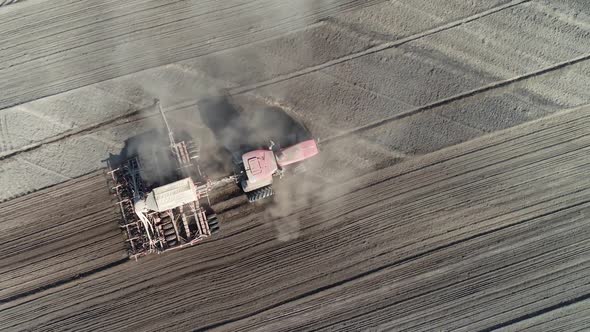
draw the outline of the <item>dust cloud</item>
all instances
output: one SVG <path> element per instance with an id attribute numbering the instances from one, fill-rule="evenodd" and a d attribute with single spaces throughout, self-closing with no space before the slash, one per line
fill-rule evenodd
<path id="1" fill-rule="evenodd" d="M 341 185 L 351 179 L 355 178 L 359 175 L 358 170 L 348 168 L 342 164 L 342 153 L 350 148 L 339 144 L 332 144 L 324 149 L 320 144 L 320 154 L 307 161 L 305 165 L 305 172 L 298 174 L 289 174 L 274 183 L 275 191 L 272 202 L 267 205 L 263 213 L 265 220 L 272 221 L 277 232 L 277 239 L 282 242 L 294 240 L 300 237 L 305 225 L 305 214 L 299 213 L 330 200 L 332 206 L 345 203 L 340 201 L 339 197 L 343 197 L 349 191 L 348 187 Z M 377 165 L 366 165 L 363 170 L 368 172 L 377 167 Z"/>
<path id="2" fill-rule="evenodd" d="M 234 161 L 239 161 L 243 153 L 256 149 L 267 148 L 273 142 L 277 148 L 285 148 L 302 141 L 316 137 L 322 133 L 310 133 L 303 119 L 297 118 L 297 108 L 289 109 L 280 103 L 284 100 L 291 100 L 290 91 L 273 89 L 273 96 L 259 96 L 255 90 L 245 97 L 264 101 L 264 105 L 242 105 L 233 98 L 221 91 L 200 101 L 199 110 L 201 119 L 212 132 L 218 142 L 231 154 Z M 328 198 L 332 190 L 331 181 L 337 181 L 324 173 L 319 176 L 316 168 L 331 169 L 330 158 L 322 158 L 323 150 L 319 155 L 305 163 L 307 170 L 301 174 L 292 174 L 288 171 L 283 179 L 275 179 L 273 186 L 275 193 L 267 202 L 259 202 L 265 205 L 264 220 L 273 222 L 276 228 L 278 240 L 283 242 L 297 239 L 301 233 L 301 221 L 292 214 L 303 207 Z M 246 85 L 257 83 L 253 78 L 271 72 L 281 73 L 292 66 L 285 63 L 285 68 L 266 68 L 265 50 L 252 48 L 237 51 L 233 57 L 207 60 L 207 73 L 216 79 L 238 77 L 239 84 Z M 276 6 L 272 15 L 278 20 L 287 18 L 295 13 L 315 13 L 335 5 L 337 1 L 331 0 L 286 1 L 284 6 Z M 322 49 L 324 45 L 317 45 L 310 39 L 296 45 L 291 45 L 294 54 L 301 54 L 302 59 L 292 58 L 288 60 L 306 64 L 316 56 L 316 50 Z M 293 26 L 294 31 L 317 22 L 313 16 L 306 16 L 299 26 Z M 339 171 L 338 178 L 348 177 L 343 171 Z M 333 144 L 330 148 L 339 148 Z"/>
<path id="3" fill-rule="evenodd" d="M 207 82 L 194 82 L 194 98 L 198 99 L 196 110 L 200 124 L 209 129 L 216 142 L 226 151 L 225 155 L 212 150 L 202 159 L 212 167 L 228 170 L 240 160 L 243 153 L 256 149 L 268 148 L 272 141 L 277 148 L 285 148 L 313 137 L 306 127 L 304 122 L 297 118 L 297 108 L 287 110 L 280 104 L 282 100 L 289 100 L 290 91 L 273 91 L 273 95 L 264 97 L 265 105 L 243 105 L 225 93 L 223 88 Z M 331 190 L 332 179 L 324 174 L 318 175 L 315 168 L 321 164 L 322 169 L 330 169 L 331 165 L 325 162 L 330 158 L 324 158 L 323 163 L 311 160 L 306 163 L 308 169 L 302 174 L 286 174 L 284 179 L 276 179 L 274 185 L 276 194 L 265 208 L 264 216 L 266 220 L 274 220 L 278 241 L 289 241 L 300 237 L 301 221 L 291 215 L 303 206 L 308 206 L 326 198 Z M 265 68 L 266 64 L 264 51 L 253 48 L 234 49 L 231 57 L 207 57 L 206 73 L 214 81 L 221 81 L 235 76 L 240 78 L 239 84 L 253 84 L 260 74 L 268 71 L 275 72 L 282 72 L 281 68 Z M 157 157 L 154 151 L 165 146 L 168 142 L 160 117 L 151 117 L 147 126 L 160 129 L 137 138 L 129 144 L 129 151 L 138 154 L 147 167 L 144 175 L 150 182 L 163 184 L 168 176 L 174 172 L 174 161 L 170 158 Z M 268 14 L 276 20 L 287 20 L 294 12 L 301 13 L 304 19 L 298 21 L 299 25 L 291 27 L 296 30 L 317 22 L 317 15 L 312 15 L 337 4 L 336 0 L 285 1 L 283 6 L 271 6 L 273 13 Z M 179 96 L 174 85 L 163 84 L 157 80 L 139 83 L 148 95 L 157 96 L 165 110 L 168 104 L 176 103 Z M 321 49 L 324 45 L 316 45 L 309 39 L 300 44 L 289 46 L 294 48 L 293 53 L 301 54 L 302 58 L 289 60 L 304 63 L 314 58 L 316 50 Z M 248 94 L 255 99 L 262 99 L 254 92 Z M 326 151 L 322 151 L 316 158 L 321 158 Z M 256 26 L 256 18 L 251 23 Z"/>

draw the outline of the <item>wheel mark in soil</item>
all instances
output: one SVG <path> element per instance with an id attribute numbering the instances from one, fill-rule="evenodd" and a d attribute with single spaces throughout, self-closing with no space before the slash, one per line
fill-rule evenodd
<path id="1" fill-rule="evenodd" d="M 434 116 L 439 117 L 452 122 L 458 125 L 478 132 L 482 134 L 485 133 L 486 133 L 486 131 L 480 128 L 478 128 L 467 123 L 461 122 L 455 119 L 453 119 L 449 117 L 442 114 L 434 114 Z"/>
<path id="2" fill-rule="evenodd" d="M 13 146 L 8 129 L 8 125 L 7 118 L 6 114 L 3 114 L 0 118 L 0 154 L 4 152 L 12 151 Z M 8 198 L 12 198 L 14 195 L 13 190 L 11 190 L 15 188 L 8 186 L 4 189 Z"/>
<path id="3" fill-rule="evenodd" d="M 9 5 L 9 4 L 13 4 L 19 1 L 20 0 L 4 0 L 0 1 L 0 6 Z"/>
<path id="4" fill-rule="evenodd" d="M 42 57 L 34 57 L 22 62 L 17 62 L 11 65 L 11 67 L 20 65 L 41 59 L 44 57 L 52 56 L 60 53 L 71 52 L 77 49 L 94 44 L 136 33 L 168 26 L 172 23 L 166 22 L 155 25 L 135 30 L 130 33 L 129 32 L 117 34 L 107 37 L 109 38 L 100 39 L 59 51 L 53 53 L 47 54 Z M 238 7 L 243 6 L 243 4 L 237 4 L 224 8 L 211 11 L 213 12 L 201 13 L 197 13 L 193 16 L 175 20 L 174 24 L 185 21 L 189 21 L 205 15 Z M 174 4 L 174 3 L 183 2 L 183 0 L 175 0 L 177 1 L 156 5 L 158 6 L 146 9 L 140 11 L 144 11 L 167 7 Z M 100 24 L 120 17 L 116 16 L 117 17 L 112 17 L 100 22 Z M 370 5 L 371 2 L 379 3 L 385 0 L 368 0 Z M 73 29 L 62 31 L 58 33 L 75 30 L 74 27 Z"/>
<path id="5" fill-rule="evenodd" d="M 23 112 L 31 115 L 39 119 L 43 122 L 54 124 L 56 126 L 61 127 L 64 132 L 71 130 L 80 130 L 79 126 L 73 125 L 68 125 L 63 122 L 47 116 L 37 111 L 27 107 L 27 108 L 20 106 L 19 109 Z M 119 143 L 91 134 L 88 136 L 109 146 L 118 146 Z"/>
<path id="6" fill-rule="evenodd" d="M 588 207 L 586 206 L 590 201 L 584 201 L 536 216 L 531 217 L 513 224 L 506 225 L 497 229 L 492 229 L 482 233 L 474 235 L 465 240 L 477 239 L 480 235 L 485 236 L 514 227 L 515 226 L 519 226 L 525 223 L 534 221 L 537 219 L 549 216 L 562 212 L 567 212 L 568 210 Z M 419 294 L 410 298 L 391 303 L 357 315 L 347 317 L 346 320 L 350 320 L 375 313 L 386 308 L 400 304 L 436 292 L 440 291 L 446 288 L 451 288 L 463 282 L 462 280 L 457 282 L 454 282 L 449 285 L 439 287 L 435 289 L 432 289 L 427 292 Z M 326 326 L 322 326 L 322 329 L 343 323 L 345 322 L 345 320 L 341 320 Z M 527 258 L 530 259 L 546 255 L 548 253 L 542 253 Z M 576 242 L 567 246 L 574 247 L 580 242 Z M 459 244 L 463 240 L 459 240 L 454 243 Z M 438 248 L 445 248 L 446 250 L 447 245 L 445 245 Z M 533 316 L 525 315 L 529 318 Z M 481 277 L 482 274 L 476 275 Z M 546 308 L 539 311 L 544 311 Z M 585 239 L 581 242 L 587 241 Z M 515 264 L 513 262 L 509 265 Z"/>
<path id="7" fill-rule="evenodd" d="M 395 42 L 399 39 L 394 36 L 381 33 L 365 29 L 360 24 L 348 23 L 344 22 L 333 17 L 330 17 L 322 21 L 338 28 L 359 36 L 363 36 L 368 37 L 374 40 L 377 40 L 385 42 Z"/>
<path id="8" fill-rule="evenodd" d="M 554 211 L 531 217 L 525 219 L 529 221 L 533 221 L 534 219 L 544 217 L 553 213 L 562 211 L 588 203 L 589 201 L 583 201 L 585 202 L 578 203 L 568 206 L 559 209 Z M 508 229 L 514 226 L 515 224 L 509 224 L 497 229 L 491 229 L 484 232 L 486 236 L 497 231 Z M 567 196 L 571 195 L 572 193 L 568 193 L 568 194 L 555 197 L 537 204 L 539 207 L 549 202 L 554 199 L 558 200 Z M 509 215 L 512 212 L 488 218 L 482 220 L 482 222 L 486 221 L 490 221 L 498 217 L 501 217 Z M 573 194 L 581 193 L 585 191 L 585 188 L 574 192 Z M 471 239 L 475 238 L 479 236 L 478 234 L 483 234 L 483 233 L 479 233 L 470 237 Z M 524 223 L 524 221 L 520 221 L 516 223 L 520 225 Z M 342 217 L 343 215 L 338 216 L 334 216 L 335 219 Z M 342 272 L 340 270 L 335 270 L 334 273 Z M 460 242 L 466 239 L 456 241 L 456 243 L 462 243 Z M 323 222 L 324 226 L 326 225 L 327 220 Z M 370 206 L 371 205 L 376 202 L 371 202 Z M 298 286 L 302 284 L 297 284 L 294 286 Z M 251 303 L 246 303 L 247 306 Z M 389 253 L 383 253 L 384 255 Z M 442 248 L 447 248 L 443 246 Z"/>
<path id="9" fill-rule="evenodd" d="M 0 160 L 3 160 L 23 152 L 34 150 L 44 145 L 56 142 L 79 134 L 90 134 L 111 124 L 117 125 L 120 124 L 130 122 L 129 118 L 138 115 L 142 110 L 132 110 L 122 115 L 103 122 L 92 124 L 91 125 L 70 130 L 60 135 L 54 136 L 33 144 L 11 151 L 8 153 L 0 153 Z"/>
<path id="10" fill-rule="evenodd" d="M 590 54 L 586 54 L 575 58 L 561 62 L 545 68 L 518 76 L 505 80 L 495 82 L 476 89 L 470 90 L 463 93 L 448 97 L 414 109 L 362 126 L 358 127 L 322 140 L 324 144 L 346 137 L 353 134 L 376 128 L 389 123 L 395 121 L 431 110 L 434 108 L 483 93 L 494 89 L 503 87 L 548 73 L 585 61 L 590 60 Z"/>
<path id="11" fill-rule="evenodd" d="M 41 170 L 45 172 L 47 172 L 60 177 L 65 180 L 71 180 L 74 179 L 70 177 L 53 170 L 47 168 L 36 163 L 32 162 L 29 161 L 22 158 L 15 158 L 20 162 L 22 162 L 32 166 Z"/>
<path id="12" fill-rule="evenodd" d="M 257 310 L 249 314 L 212 324 L 196 330 L 197 331 L 203 331 L 213 329 L 245 319 L 249 318 L 262 313 L 279 307 L 291 302 L 297 301 L 345 284 L 368 276 L 386 269 L 419 259 L 440 250 L 442 250 L 474 240 L 496 232 L 504 230 L 530 222 L 536 219 L 553 215 L 565 211 L 583 206 L 590 203 L 590 201 L 583 201 L 578 203 L 536 216 L 522 220 L 518 222 L 476 234 L 466 238 L 454 241 L 402 259 L 370 270 L 354 276 L 318 288 L 287 299 Z M 399 304 L 426 294 L 424 293 L 412 297 L 392 304 L 392 305 Z"/>
<path id="13" fill-rule="evenodd" d="M 79 48 L 91 45 L 95 43 L 103 42 L 111 38 L 115 38 L 124 36 L 127 34 L 117 34 L 105 39 L 100 39 L 87 43 L 82 44 L 52 53 L 44 55 L 43 57 L 33 57 L 21 62 L 16 62 L 10 67 L 20 65 L 37 60 L 50 56 L 62 53 L 71 52 Z M 57 34 L 62 34 L 66 32 L 70 32 L 76 30 L 75 26 L 74 28 L 69 28 L 53 34 L 42 36 L 37 39 L 28 40 L 23 43 L 16 43 L 10 47 L 20 46 L 26 43 L 53 36 Z M 154 7 L 146 9 L 140 9 L 139 11 L 153 10 L 161 8 L 172 5 L 176 2 L 180 2 L 183 0 L 175 0 L 177 1 L 160 4 Z M 99 23 L 106 24 L 107 22 L 122 16 L 110 16 L 102 20 L 94 22 L 94 24 Z M 150 27 L 149 29 L 160 27 L 166 24 L 161 24 Z M 146 30 L 144 29 L 132 31 L 135 32 Z M 89 25 L 88 23 L 82 27 L 88 27 Z M 5 50 L 9 48 L 9 47 L 1 49 L 1 50 Z M 182 21 L 179 20 L 175 22 Z"/>
<path id="14" fill-rule="evenodd" d="M 32 190 L 24 191 L 19 189 L 20 191 L 16 194 L 7 198 L 0 198 L 0 203 L 3 203 L 9 201 L 9 200 L 18 198 L 32 193 L 33 192 L 39 192 L 46 189 L 54 187 L 55 187 L 60 184 L 52 184 L 39 188 Z M 97 170 L 93 170 L 86 173 L 80 175 L 75 178 L 77 179 L 81 179 L 93 174 L 96 174 Z M 106 173 L 102 173 L 102 177 L 104 178 Z M 102 169 L 103 172 L 106 172 L 106 169 Z M 112 207 L 115 208 L 115 205 Z M 113 204 L 117 203 L 113 202 Z"/>
<path id="15" fill-rule="evenodd" d="M 414 107 L 417 105 L 410 104 L 402 100 L 398 99 L 392 97 L 364 87 L 362 84 L 354 84 L 344 79 L 329 73 L 322 71 L 320 71 L 321 74 L 328 77 L 333 80 L 337 81 L 353 89 L 357 89 L 384 99 L 392 101 L 395 103 L 404 105 L 404 107 Z"/>
<path id="16" fill-rule="evenodd" d="M 586 300 L 590 299 L 590 293 L 588 293 L 564 302 L 559 303 L 555 305 L 538 310 L 524 315 L 513 319 L 490 327 L 485 329 L 481 330 L 482 331 L 488 332 L 496 330 L 533 318 L 550 312 L 556 310 L 564 308 Z"/>
<path id="17" fill-rule="evenodd" d="M 130 260 L 128 258 L 124 258 L 113 262 L 98 268 L 87 271 L 76 275 L 69 278 L 63 279 L 47 285 L 16 295 L 6 298 L 0 300 L 0 304 L 4 304 L 26 297 L 42 291 L 60 286 L 74 281 L 78 279 L 86 277 L 99 272 L 107 270 L 111 268 L 122 264 Z"/>
<path id="18" fill-rule="evenodd" d="M 478 19 L 517 5 L 531 1 L 532 0 L 516 0 L 511 2 L 468 17 L 460 20 L 451 22 L 441 26 L 392 42 L 381 44 L 370 48 L 360 52 L 354 53 L 314 66 L 302 69 L 289 74 L 281 75 L 269 80 L 250 85 L 227 89 L 229 94 L 236 95 L 247 93 L 262 87 L 294 78 L 329 67 L 370 54 L 401 45 L 436 33 L 441 32 Z M 121 121 L 137 115 L 141 112 L 152 107 L 138 109 L 114 118 L 98 123 L 43 140 L 43 141 L 26 146 L 7 154 L 0 150 L 0 161 L 20 153 L 36 149 L 44 145 L 86 132 L 93 132 L 110 124 L 116 125 Z M 214 53 L 222 54 L 229 52 L 236 48 L 231 48 Z M 196 101 L 187 105 L 183 105 L 178 108 L 196 106 Z M 149 118 L 158 114 L 144 115 L 142 118 Z M 320 22 L 309 26 L 319 25 L 326 22 Z M 275 38 L 261 40 L 261 42 L 275 39 Z"/>
<path id="19" fill-rule="evenodd" d="M 471 16 L 436 27 L 395 41 L 383 43 L 369 48 L 365 50 L 347 55 L 324 63 L 299 70 L 289 74 L 281 75 L 269 80 L 235 88 L 227 90 L 231 94 L 240 94 L 273 84 L 281 82 L 323 69 L 358 58 L 402 45 L 437 33 L 442 32 L 473 21 L 488 16 L 524 3 L 530 2 L 532 0 L 514 0 L 506 4 L 501 5 Z"/>

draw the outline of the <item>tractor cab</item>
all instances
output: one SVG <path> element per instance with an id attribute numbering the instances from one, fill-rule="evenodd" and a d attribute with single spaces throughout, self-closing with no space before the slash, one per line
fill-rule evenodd
<path id="1" fill-rule="evenodd" d="M 264 150 L 261 149 L 248 152 L 242 155 L 242 162 L 246 176 L 240 181 L 240 185 L 250 201 L 255 201 L 259 199 L 267 197 L 273 194 L 271 187 L 273 180 L 273 176 L 283 176 L 286 166 L 297 165 L 301 162 L 318 154 L 318 149 L 316 141 L 312 139 L 304 141 L 283 149 L 277 149 L 275 144 L 272 141 L 269 148 Z"/>
<path id="2" fill-rule="evenodd" d="M 253 150 L 242 155 L 242 160 L 246 174 L 246 178 L 241 181 L 242 189 L 246 192 L 252 191 L 265 186 L 272 184 L 272 178 L 278 170 L 278 166 L 276 160 L 274 152 L 271 150 Z"/>

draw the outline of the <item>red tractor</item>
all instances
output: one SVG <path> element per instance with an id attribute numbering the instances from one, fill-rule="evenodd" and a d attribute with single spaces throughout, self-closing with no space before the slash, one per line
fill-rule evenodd
<path id="1" fill-rule="evenodd" d="M 220 144 L 231 154 L 238 176 L 238 184 L 246 194 L 250 203 L 273 195 L 272 184 L 274 175 L 282 177 L 286 172 L 301 173 L 305 168 L 305 161 L 319 153 L 317 144 L 306 127 L 278 107 L 263 107 L 250 112 L 243 112 L 227 95 L 203 100 L 199 103 L 199 109 L 202 120 L 211 130 Z"/>
<path id="2" fill-rule="evenodd" d="M 160 111 L 168 133 L 169 145 L 162 144 L 146 155 L 127 156 L 116 168 L 111 168 L 109 172 L 113 182 L 112 190 L 117 197 L 123 218 L 120 226 L 126 230 L 130 257 L 136 258 L 152 252 L 160 253 L 169 250 L 193 245 L 210 236 L 219 229 L 218 219 L 211 207 L 209 193 L 220 186 L 230 183 L 237 183 L 251 202 L 271 196 L 273 192 L 271 187 L 274 176 L 283 176 L 285 171 L 297 165 L 301 169 L 301 162 L 319 153 L 315 140 L 308 139 L 284 148 L 277 148 L 273 142 L 268 149 L 251 149 L 234 159 L 236 170 L 235 174 L 215 181 L 210 180 L 202 171 L 199 165 L 201 158 L 199 144 L 193 140 L 176 141 L 161 107 Z M 158 173 L 160 181 L 153 183 L 145 179 L 148 172 Z M 174 165 L 163 173 L 161 165 L 166 163 Z"/>
<path id="3" fill-rule="evenodd" d="M 271 186 L 273 181 L 273 176 L 283 176 L 284 172 L 290 168 L 297 170 L 301 170 L 303 166 L 301 162 L 318 154 L 318 148 L 315 140 L 307 140 L 285 148 L 274 151 L 271 146 L 268 150 L 256 150 L 248 152 L 242 155 L 242 165 L 246 176 L 242 177 L 239 182 L 240 186 L 247 196 L 250 203 L 270 196 L 274 193 Z"/>

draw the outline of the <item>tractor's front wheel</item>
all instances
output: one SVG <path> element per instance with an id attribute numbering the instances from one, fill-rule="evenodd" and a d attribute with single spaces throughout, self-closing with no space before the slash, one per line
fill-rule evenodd
<path id="1" fill-rule="evenodd" d="M 274 192 L 271 186 L 266 186 L 246 193 L 249 202 L 252 203 L 259 200 L 272 196 Z"/>

